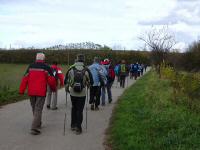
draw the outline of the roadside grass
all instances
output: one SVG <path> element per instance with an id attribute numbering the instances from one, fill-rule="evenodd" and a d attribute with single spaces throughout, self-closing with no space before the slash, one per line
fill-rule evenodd
<path id="1" fill-rule="evenodd" d="M 140 79 L 122 95 L 113 113 L 113 116 L 110 123 L 110 127 L 108 133 L 107 146 L 111 145 L 111 149 L 116 150 L 200 150 L 200 115 L 188 109 L 187 110 L 187 106 L 181 105 L 175 105 L 172 101 L 172 89 L 168 80 L 160 80 L 156 74 L 152 70 L 144 76 L 144 77 Z"/>
<path id="2" fill-rule="evenodd" d="M 29 97 L 25 94 L 24 96 L 20 96 L 18 93 L 20 83 L 23 76 L 29 64 L 0 64 L 0 84 L 0 105 L 2 105 L 14 102 L 27 98 Z M 67 67 L 66 65 L 61 65 L 62 68 L 64 73 L 66 73 Z"/>

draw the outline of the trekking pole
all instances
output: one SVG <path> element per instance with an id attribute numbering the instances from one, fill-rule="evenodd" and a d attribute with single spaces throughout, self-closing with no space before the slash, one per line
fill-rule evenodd
<path id="1" fill-rule="evenodd" d="M 127 88 L 128 86 L 128 79 L 129 77 L 127 75 Z"/>
<path id="2" fill-rule="evenodd" d="M 64 124 L 63 135 L 65 136 L 66 123 L 67 111 L 67 90 L 66 93 L 66 107 L 64 119 Z"/>
<path id="3" fill-rule="evenodd" d="M 118 85 L 118 77 L 115 79 L 116 83 L 116 89 Z"/>
<path id="4" fill-rule="evenodd" d="M 87 119 L 87 114 L 88 108 L 87 110 L 88 100 L 88 87 L 86 87 L 86 132 L 87 130 L 87 121 L 88 117 Z"/>

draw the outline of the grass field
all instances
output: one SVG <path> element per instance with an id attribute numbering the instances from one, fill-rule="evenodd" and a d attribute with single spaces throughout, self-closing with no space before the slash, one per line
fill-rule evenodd
<path id="1" fill-rule="evenodd" d="M 200 150 L 200 115 L 188 109 L 183 105 L 176 105 L 171 102 L 172 89 L 169 85 L 169 81 L 165 80 L 160 80 L 155 73 L 151 71 L 130 88 L 122 95 L 116 108 L 113 115 L 108 132 L 108 145 L 110 145 L 113 150 Z"/>
<path id="2" fill-rule="evenodd" d="M 23 99 L 27 97 L 26 95 L 24 96 L 20 96 L 18 93 L 19 86 L 22 78 L 28 66 L 28 64 L 0 64 L 0 73 L 1 71 L 0 78 L 1 78 L 0 83 L 0 105 L 6 104 L 8 103 L 17 101 Z M 67 66 L 62 65 L 63 71 L 65 73 L 67 69 Z"/>

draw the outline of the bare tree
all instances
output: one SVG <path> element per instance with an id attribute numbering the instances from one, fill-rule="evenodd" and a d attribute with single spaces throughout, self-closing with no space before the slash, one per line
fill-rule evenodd
<path id="1" fill-rule="evenodd" d="M 138 38 L 141 40 L 145 43 L 152 52 L 152 54 L 151 56 L 153 64 L 156 65 L 157 70 L 160 75 L 160 66 L 162 62 L 166 62 L 168 54 L 173 47 L 174 47 L 176 43 L 174 34 L 169 30 L 168 26 L 164 26 L 160 29 L 157 28 L 153 26 L 152 27 L 149 31 L 147 31 L 141 36 Z"/>

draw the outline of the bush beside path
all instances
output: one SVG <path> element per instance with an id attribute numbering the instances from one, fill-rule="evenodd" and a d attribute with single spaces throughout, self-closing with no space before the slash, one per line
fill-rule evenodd
<path id="1" fill-rule="evenodd" d="M 170 85 L 170 81 L 168 80 L 159 79 L 158 75 L 152 71 L 145 76 L 135 84 L 131 87 L 120 97 L 119 102 L 114 112 L 110 126 L 109 135 L 109 139 L 107 144 L 110 145 L 113 150 L 200 150 L 200 115 L 195 111 L 188 108 L 187 104 L 177 104 L 173 102 L 173 89 Z"/>

